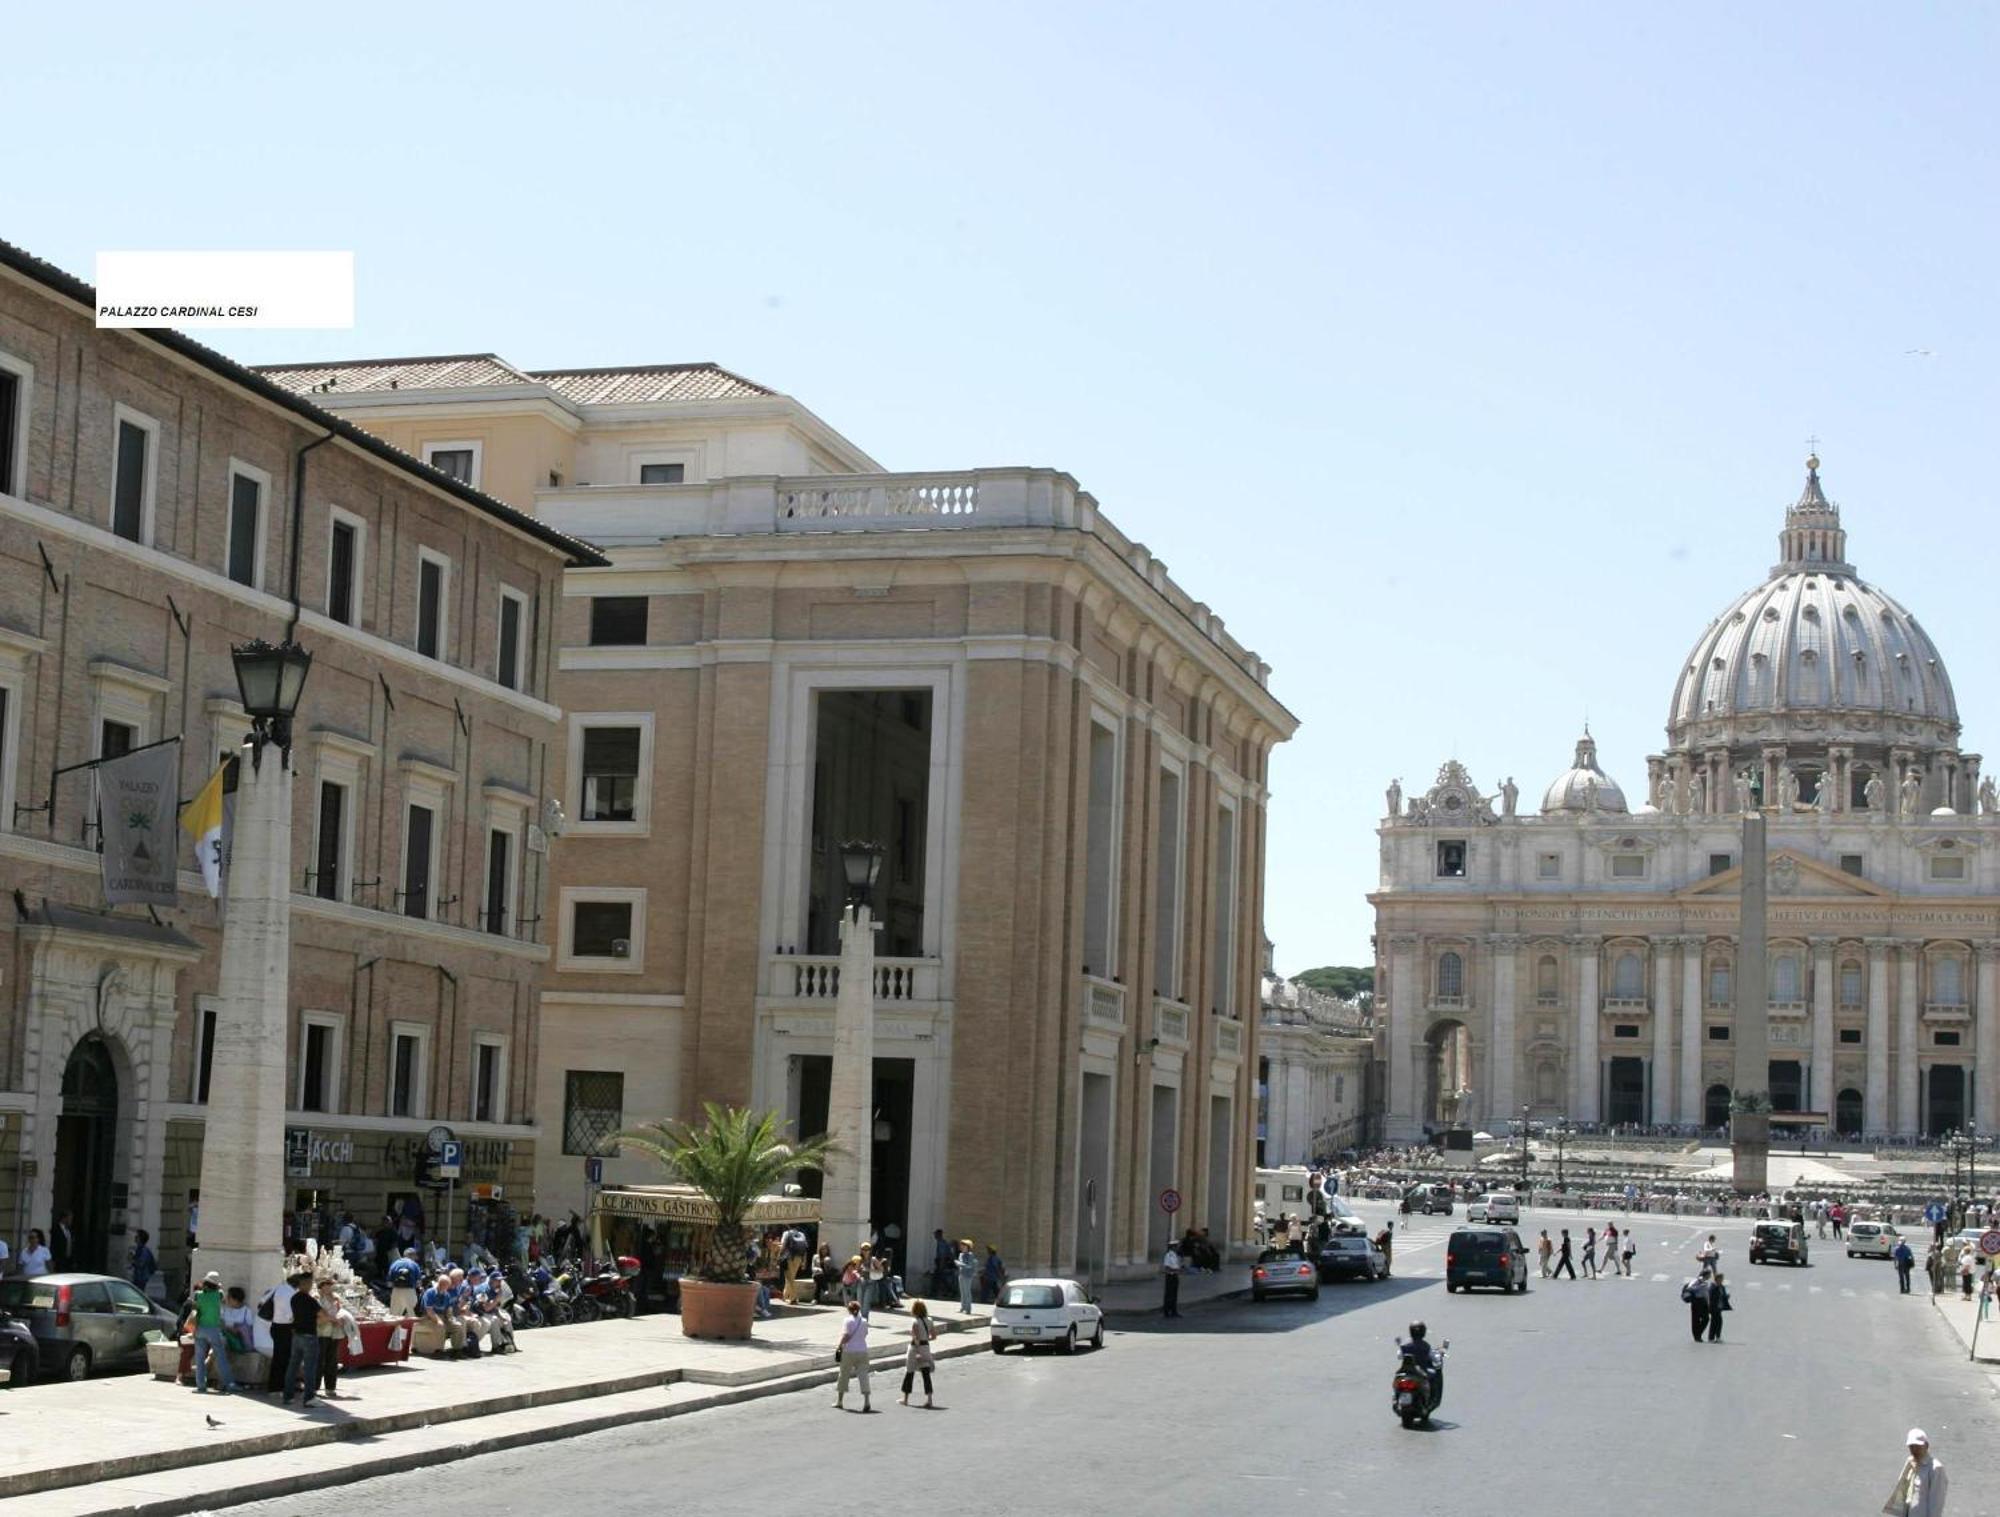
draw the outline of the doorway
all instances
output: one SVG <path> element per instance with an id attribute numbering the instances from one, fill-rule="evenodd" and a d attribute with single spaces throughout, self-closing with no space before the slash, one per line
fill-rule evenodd
<path id="1" fill-rule="evenodd" d="M 1800 1112 L 1805 1110 L 1803 1066 L 1799 1060 L 1774 1060 L 1769 1062 L 1767 1079 L 1771 1108 L 1774 1112 Z"/>
<path id="2" fill-rule="evenodd" d="M 1640 1124 L 1645 1121 L 1645 1061 L 1637 1056 L 1620 1056 L 1609 1059 L 1606 1120 L 1613 1125 Z"/>
<path id="3" fill-rule="evenodd" d="M 1149 1168 L 1148 1225 L 1148 1258 L 1162 1257 L 1174 1223 L 1174 1217 L 1159 1205 L 1161 1193 L 1178 1187 L 1176 1175 L 1177 1113 L 1178 1089 L 1156 1083 L 1152 1088 Z"/>
<path id="4" fill-rule="evenodd" d="M 64 1070 L 53 1175 L 54 1219 L 71 1214 L 76 1248 L 70 1261 L 56 1260 L 57 1268 L 104 1273 L 109 1252 L 119 1092 L 115 1066 L 107 1041 L 94 1033 L 79 1042 Z"/>
<path id="5" fill-rule="evenodd" d="M 1707 1087 L 1704 1098 L 1703 1126 L 1708 1129 L 1726 1129 L 1730 1123 L 1731 1091 L 1727 1085 L 1718 1083 Z"/>
<path id="6" fill-rule="evenodd" d="M 1079 1169 L 1075 1252 L 1077 1268 L 1087 1280 L 1102 1280 L 1106 1271 L 1111 1201 L 1110 1151 L 1112 1080 L 1107 1074 L 1086 1071 L 1082 1074 Z"/>
<path id="7" fill-rule="evenodd" d="M 928 1260 L 910 1253 L 908 1202 L 912 1157 L 912 1127 L 915 1060 L 877 1057 L 873 1061 L 874 1122 L 871 1137 L 870 1217 L 875 1231 L 890 1245 L 895 1261 L 907 1276 L 913 1268 L 928 1268 Z M 801 1138 L 823 1134 L 828 1130 L 832 1055 L 800 1055 L 798 1113 L 793 1129 Z M 816 1198 L 823 1196 L 823 1175 L 815 1169 L 798 1176 L 802 1193 Z"/>
<path id="8" fill-rule="evenodd" d="M 1966 1110 L 1963 1067 L 1953 1064 L 1930 1065 L 1927 1075 L 1927 1098 L 1924 1130 L 1927 1136 L 1937 1136 L 1960 1129 L 1964 1125 Z"/>
<path id="9" fill-rule="evenodd" d="M 1864 1099 L 1861 1091 L 1850 1087 L 1839 1091 L 1836 1103 L 1835 1128 L 1841 1137 L 1859 1137 L 1863 1131 L 1864 1113 Z"/>
<path id="10" fill-rule="evenodd" d="M 1206 1212 L 1211 1240 L 1219 1250 L 1225 1248 L 1231 1237 L 1231 1226 L 1232 1120 L 1233 1102 L 1228 1096 L 1211 1096 L 1208 1191 Z"/>

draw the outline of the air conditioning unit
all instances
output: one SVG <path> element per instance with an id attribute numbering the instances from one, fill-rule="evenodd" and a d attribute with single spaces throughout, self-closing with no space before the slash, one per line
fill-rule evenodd
<path id="1" fill-rule="evenodd" d="M 630 956 L 631 946 L 630 940 L 625 938 L 614 938 L 611 943 L 611 955 L 616 958 L 626 958 Z"/>

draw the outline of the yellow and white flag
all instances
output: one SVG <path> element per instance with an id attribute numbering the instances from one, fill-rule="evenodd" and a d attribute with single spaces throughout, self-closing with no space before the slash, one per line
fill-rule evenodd
<path id="1" fill-rule="evenodd" d="M 194 837 L 196 854 L 206 887 L 212 898 L 221 897 L 233 809 L 237 759 L 232 756 L 217 769 L 194 799 L 187 805 L 181 819 L 181 827 Z"/>

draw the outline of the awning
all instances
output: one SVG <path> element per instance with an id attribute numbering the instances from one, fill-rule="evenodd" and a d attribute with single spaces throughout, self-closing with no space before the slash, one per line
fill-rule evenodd
<path id="1" fill-rule="evenodd" d="M 690 1186 L 657 1186 L 611 1187 L 599 1190 L 592 1200 L 592 1216 L 612 1216 L 713 1226 L 720 1219 L 714 1204 Z M 767 1195 L 756 1200 L 745 1214 L 744 1221 L 751 1224 L 816 1223 L 820 1220 L 820 1202 L 817 1198 Z"/>

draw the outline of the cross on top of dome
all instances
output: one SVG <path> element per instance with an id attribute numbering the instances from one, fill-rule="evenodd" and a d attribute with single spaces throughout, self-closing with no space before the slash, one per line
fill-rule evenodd
<path id="1" fill-rule="evenodd" d="M 1806 482 L 1797 501 L 1788 508 L 1780 540 L 1781 560 L 1775 571 L 1823 569 L 1828 572 L 1851 574 L 1853 569 L 1846 561 L 1845 533 L 1840 524 L 1838 507 L 1823 492 L 1818 473 L 1820 461 L 1816 452 L 1808 457 Z"/>

